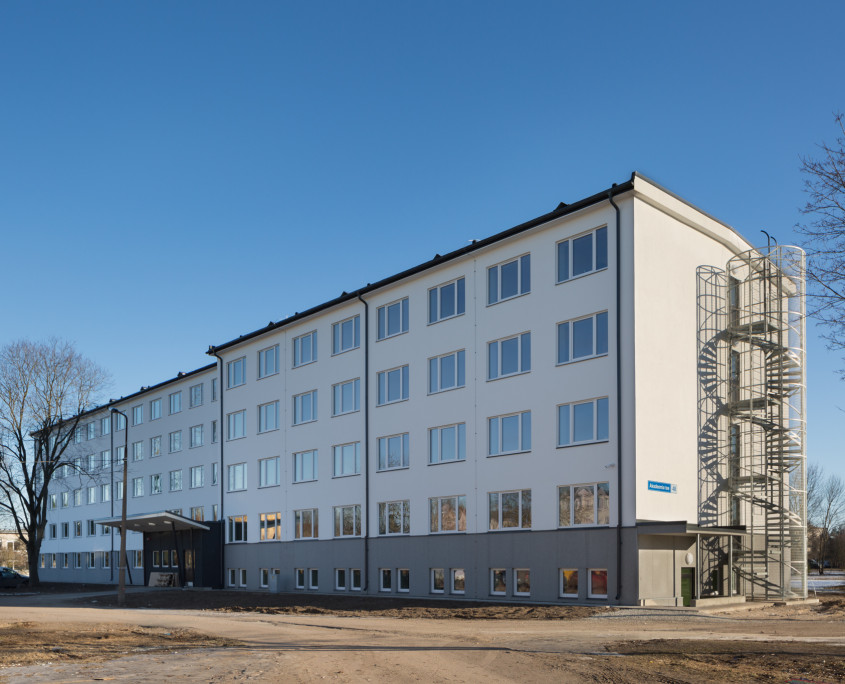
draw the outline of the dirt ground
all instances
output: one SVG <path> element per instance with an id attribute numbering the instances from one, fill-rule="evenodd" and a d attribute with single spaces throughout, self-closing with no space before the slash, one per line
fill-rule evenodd
<path id="1" fill-rule="evenodd" d="M 305 681 L 374 682 L 388 681 L 591 682 L 845 682 L 845 596 L 825 596 L 819 604 L 777 606 L 757 604 L 734 611 L 706 612 L 683 609 L 608 609 L 526 606 L 449 605 L 415 601 L 292 596 L 244 593 L 166 590 L 129 593 L 129 609 L 113 608 L 114 593 L 62 595 L 58 593 L 16 597 L 0 595 L 0 682 L 159 681 L 166 678 L 181 682 Z"/>

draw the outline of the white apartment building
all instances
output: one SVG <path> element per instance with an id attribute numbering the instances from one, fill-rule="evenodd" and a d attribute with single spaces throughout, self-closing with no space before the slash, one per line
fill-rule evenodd
<path id="1" fill-rule="evenodd" d="M 42 558 L 44 580 L 111 581 L 115 579 L 118 464 L 124 439 L 129 445 L 128 509 L 134 532 L 128 535 L 133 584 L 148 581 L 151 573 L 175 574 L 178 583 L 290 591 L 495 600 L 679 604 L 708 596 L 806 593 L 806 571 L 800 556 L 803 490 L 803 422 L 788 467 L 758 467 L 762 444 L 773 444 L 771 410 L 795 399 L 755 399 L 754 384 L 769 368 L 750 362 L 759 358 L 759 326 L 736 314 L 770 286 L 772 268 L 761 288 L 748 253 L 783 273 L 782 261 L 756 250 L 734 230 L 636 173 L 628 181 L 441 257 L 209 349 L 216 363 L 93 410 L 74 446 L 81 471 L 56 480 Z M 773 481 L 796 500 L 773 519 L 771 495 Z M 107 430 L 114 407 L 129 416 L 129 426 Z M 790 341 L 803 363 L 803 339 Z"/>

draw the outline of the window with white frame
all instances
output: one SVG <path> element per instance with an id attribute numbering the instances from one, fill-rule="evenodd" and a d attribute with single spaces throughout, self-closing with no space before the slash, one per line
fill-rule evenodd
<path id="1" fill-rule="evenodd" d="M 318 477 L 318 457 L 316 449 L 293 454 L 293 482 L 296 483 L 316 480 Z"/>
<path id="2" fill-rule="evenodd" d="M 211 378 L 211 401 L 213 402 L 217 400 L 217 378 Z"/>
<path id="3" fill-rule="evenodd" d="M 125 458 L 125 446 L 117 446 L 115 449 L 115 463 L 122 464 Z"/>
<path id="4" fill-rule="evenodd" d="M 293 341 L 293 367 L 297 367 L 311 363 L 317 360 L 317 332 L 316 330 L 297 337 Z"/>
<path id="5" fill-rule="evenodd" d="M 360 442 L 333 446 L 334 464 L 334 477 L 337 477 L 360 474 Z"/>
<path id="6" fill-rule="evenodd" d="M 105 483 L 100 486 L 101 502 L 109 502 L 111 499 L 111 483 Z"/>
<path id="7" fill-rule="evenodd" d="M 531 576 L 530 569 L 514 569 L 513 573 L 514 575 L 514 595 L 519 596 L 530 596 L 531 592 Z"/>
<path id="8" fill-rule="evenodd" d="M 158 398 L 150 401 L 150 420 L 156 420 L 161 418 L 161 400 L 162 399 Z"/>
<path id="9" fill-rule="evenodd" d="M 355 568 L 350 569 L 350 589 L 353 591 L 360 591 L 362 587 L 362 576 L 361 569 Z"/>
<path id="10" fill-rule="evenodd" d="M 490 591 L 491 595 L 506 595 L 507 591 L 507 570 L 503 568 L 491 568 L 490 573 Z"/>
<path id="11" fill-rule="evenodd" d="M 410 570 L 406 568 L 401 568 L 397 570 L 398 584 L 397 591 L 401 593 L 408 593 L 410 590 Z"/>
<path id="12" fill-rule="evenodd" d="M 384 306 L 378 307 L 377 312 L 378 324 L 377 339 L 380 340 L 408 332 L 409 316 L 409 301 L 407 297 Z"/>
<path id="13" fill-rule="evenodd" d="M 319 583 L 318 578 L 319 576 L 318 569 L 314 568 L 309 568 L 308 573 L 309 589 L 316 590 L 319 588 Z"/>
<path id="14" fill-rule="evenodd" d="M 229 441 L 245 437 L 246 410 L 241 410 L 227 415 L 227 439 Z"/>
<path id="15" fill-rule="evenodd" d="M 558 407 L 558 446 L 567 446 L 594 442 L 607 441 L 609 437 L 609 418 L 608 414 L 609 406 L 608 397 L 560 405 Z"/>
<path id="16" fill-rule="evenodd" d="M 74 566 L 77 570 L 82 568 L 82 553 L 76 552 L 78 553 L 74 553 Z"/>
<path id="17" fill-rule="evenodd" d="M 445 592 L 445 570 L 442 568 L 430 568 L 430 589 L 431 593 L 441 594 Z"/>
<path id="18" fill-rule="evenodd" d="M 333 508 L 334 525 L 334 537 L 361 536 L 361 505 L 350 505 L 348 506 L 339 506 Z"/>
<path id="19" fill-rule="evenodd" d="M 243 568 L 239 568 L 239 587 L 244 588 L 247 586 L 247 569 Z"/>
<path id="20" fill-rule="evenodd" d="M 56 539 L 57 537 L 57 526 L 55 523 L 51 523 L 48 527 L 49 531 L 49 538 L 52 539 Z"/>
<path id="21" fill-rule="evenodd" d="M 151 438 L 150 439 L 150 458 L 161 456 L 161 436 L 156 436 Z"/>
<path id="22" fill-rule="evenodd" d="M 344 568 L 335 568 L 335 590 L 341 591 L 345 591 L 347 588 L 347 570 Z"/>
<path id="23" fill-rule="evenodd" d="M 379 590 L 382 592 L 388 592 L 392 591 L 392 569 L 388 568 L 379 568 L 379 579 L 380 577 Z"/>
<path id="24" fill-rule="evenodd" d="M 84 429 L 82 426 L 78 426 L 74 432 L 74 443 L 82 443 L 84 434 Z"/>
<path id="25" fill-rule="evenodd" d="M 211 485 L 213 486 L 218 484 L 218 472 L 219 464 L 215 462 L 211 464 L 212 466 L 212 472 Z"/>
<path id="26" fill-rule="evenodd" d="M 401 434 L 383 437 L 378 438 L 378 470 L 388 470 L 409 467 L 409 433 Z"/>
<path id="27" fill-rule="evenodd" d="M 430 533 L 458 532 L 466 531 L 466 495 L 429 498 Z"/>
<path id="28" fill-rule="evenodd" d="M 61 508 L 62 507 L 68 507 L 69 505 L 69 492 L 65 491 L 60 493 Z"/>
<path id="29" fill-rule="evenodd" d="M 200 406 L 203 404 L 203 384 L 201 383 L 190 387 L 190 407 L 192 408 Z"/>
<path id="30" fill-rule="evenodd" d="M 607 268 L 607 230 L 606 226 L 582 235 L 562 241 L 557 243 L 557 283 L 561 282 Z"/>
<path id="31" fill-rule="evenodd" d="M 531 368 L 531 336 L 530 332 L 520 334 L 488 343 L 488 379 L 492 380 L 503 377 L 529 372 Z"/>
<path id="32" fill-rule="evenodd" d="M 409 395 L 409 366 L 405 365 L 400 367 L 380 372 L 377 374 L 378 394 L 378 405 L 383 405 L 400 401 L 407 400 Z"/>
<path id="33" fill-rule="evenodd" d="M 74 506 L 78 506 L 82 505 L 82 488 L 78 489 L 74 489 L 73 494 Z"/>
<path id="34" fill-rule="evenodd" d="M 279 373 L 279 346 L 275 345 L 258 352 L 258 378 L 260 379 Z"/>
<path id="35" fill-rule="evenodd" d="M 204 425 L 197 425 L 190 428 L 190 448 L 198 447 L 203 445 L 204 439 Z"/>
<path id="36" fill-rule="evenodd" d="M 218 421 L 214 419 L 211 423 L 211 443 L 217 443 L 218 439 Z"/>
<path id="37" fill-rule="evenodd" d="M 111 430 L 111 421 L 110 416 L 106 416 L 100 420 L 100 431 L 102 436 L 106 436 L 110 434 Z"/>
<path id="38" fill-rule="evenodd" d="M 356 315 L 345 320 L 333 324 L 332 329 L 333 338 L 332 353 L 338 354 L 360 347 L 360 316 Z"/>
<path id="39" fill-rule="evenodd" d="M 140 497 L 144 495 L 144 481 L 143 477 L 137 477 L 133 479 L 133 497 Z"/>
<path id="40" fill-rule="evenodd" d="M 233 464 L 228 466 L 228 491 L 236 491 L 245 490 L 247 487 L 247 463 L 240 463 L 238 464 Z"/>
<path id="41" fill-rule="evenodd" d="M 95 504 L 97 501 L 97 486 L 89 486 L 87 489 L 87 504 Z"/>
<path id="42" fill-rule="evenodd" d="M 488 493 L 489 517 L 489 523 L 488 527 L 489 531 L 514 529 L 531 529 L 531 489 L 511 491 L 493 492 Z"/>
<path id="43" fill-rule="evenodd" d="M 589 569 L 589 577 L 588 598 L 607 598 L 607 569 Z"/>
<path id="44" fill-rule="evenodd" d="M 94 471 L 98 469 L 100 464 L 100 460 L 98 455 L 94 454 L 90 454 L 88 457 L 88 469 L 89 473 Z"/>
<path id="45" fill-rule="evenodd" d="M 242 357 L 227 363 L 227 388 L 231 388 L 242 385 L 246 382 L 246 357 Z"/>
<path id="46" fill-rule="evenodd" d="M 459 424 L 443 426 L 429 429 L 429 463 L 432 464 L 466 460 L 466 427 L 464 422 Z"/>
<path id="47" fill-rule="evenodd" d="M 144 445 L 143 441 L 138 441 L 132 443 L 132 461 L 138 461 L 143 460 L 144 454 Z"/>
<path id="48" fill-rule="evenodd" d="M 297 395 L 293 397 L 293 424 L 296 425 L 317 420 L 317 389 L 305 393 Z"/>
<path id="49" fill-rule="evenodd" d="M 190 468 L 190 488 L 198 488 L 204 486 L 204 466 L 198 465 Z"/>
<path id="50" fill-rule="evenodd" d="M 136 550 L 132 552 L 133 560 L 134 560 L 133 564 L 135 568 L 143 568 L 143 550 Z"/>
<path id="51" fill-rule="evenodd" d="M 265 588 L 269 587 L 269 568 L 260 568 L 259 572 L 260 580 L 260 587 Z"/>
<path id="52" fill-rule="evenodd" d="M 295 578 L 295 588 L 300 589 L 305 589 L 305 568 L 295 568 L 294 572 Z"/>
<path id="53" fill-rule="evenodd" d="M 247 515 L 228 516 L 228 542 L 247 542 Z"/>
<path id="54" fill-rule="evenodd" d="M 132 408 L 132 423 L 134 427 L 143 423 L 143 405 L 139 405 Z"/>
<path id="55" fill-rule="evenodd" d="M 530 292 L 530 253 L 520 257 L 498 264 L 487 269 L 488 285 L 488 305 L 492 305 L 505 300 Z"/>
<path id="56" fill-rule="evenodd" d="M 428 290 L 428 323 L 431 324 L 446 319 L 461 315 L 465 312 L 465 279 L 463 277 Z"/>
<path id="57" fill-rule="evenodd" d="M 120 480 L 115 483 L 116 487 L 116 500 L 121 501 L 124 497 L 124 481 Z"/>
<path id="58" fill-rule="evenodd" d="M 600 483 L 558 486 L 559 500 L 559 527 L 609 525 L 609 482 Z"/>
<path id="59" fill-rule="evenodd" d="M 86 436 L 87 440 L 95 439 L 96 435 L 96 424 L 93 420 L 86 425 Z"/>
<path id="60" fill-rule="evenodd" d="M 429 359 L 429 393 L 436 393 L 465 386 L 465 351 L 461 350 Z"/>
<path id="61" fill-rule="evenodd" d="M 81 520 L 79 521 L 75 521 L 73 522 L 74 530 L 74 537 L 81 537 L 82 535 L 82 522 Z"/>
<path id="62" fill-rule="evenodd" d="M 58 506 L 58 495 L 55 493 L 51 493 L 49 499 L 49 509 L 52 510 L 56 509 Z"/>
<path id="63" fill-rule="evenodd" d="M 560 571 L 560 577 L 559 596 L 566 598 L 578 598 L 579 594 L 578 569 L 566 569 L 562 568 Z"/>
<path id="64" fill-rule="evenodd" d="M 488 455 L 493 456 L 531 451 L 531 411 L 526 411 L 507 415 L 492 417 L 488 419 Z"/>
<path id="65" fill-rule="evenodd" d="M 95 552 L 86 552 L 87 560 L 87 569 L 96 569 L 96 557 Z"/>
<path id="66" fill-rule="evenodd" d="M 608 312 L 603 312 L 564 322 L 557 324 L 557 363 L 561 364 L 606 355 L 608 351 Z"/>
<path id="67" fill-rule="evenodd" d="M 318 520 L 318 509 L 314 508 L 310 509 L 294 510 L 294 539 L 316 539 L 319 537 Z"/>
<path id="68" fill-rule="evenodd" d="M 360 379 L 355 379 L 333 385 L 332 390 L 332 415 L 336 416 L 357 411 L 360 409 Z"/>
<path id="69" fill-rule="evenodd" d="M 183 486 L 182 481 L 182 470 L 180 469 L 178 470 L 174 470 L 169 472 L 169 491 L 181 491 Z"/>
<path id="70" fill-rule="evenodd" d="M 115 413 L 115 429 L 120 432 L 126 428 L 126 417 L 121 413 Z"/>
<path id="71" fill-rule="evenodd" d="M 258 406 L 258 420 L 259 418 L 258 432 L 261 433 L 279 429 L 279 401 L 275 401 L 264 404 Z"/>
<path id="72" fill-rule="evenodd" d="M 150 477 L 150 491 L 151 495 L 160 494 L 162 493 L 162 481 L 161 474 L 152 474 Z"/>
<path id="73" fill-rule="evenodd" d="M 259 470 L 259 487 L 279 486 L 280 482 L 280 457 L 276 456 L 258 460 Z"/>
<path id="74" fill-rule="evenodd" d="M 191 507 L 190 511 L 190 515 L 191 519 L 200 522 L 204 521 L 204 506 L 199 506 L 197 507 Z"/>
<path id="75" fill-rule="evenodd" d="M 228 586 L 233 587 L 237 586 L 237 568 L 228 568 Z"/>
<path id="76" fill-rule="evenodd" d="M 272 512 L 270 513 L 262 513 L 259 517 L 260 526 L 259 541 L 273 541 L 280 540 L 281 512 Z"/>
<path id="77" fill-rule="evenodd" d="M 379 524 L 378 530 L 379 535 L 393 535 L 410 534 L 410 504 L 409 500 L 399 500 L 401 501 L 381 502 L 378 505 L 378 510 Z"/>
<path id="78" fill-rule="evenodd" d="M 169 433 L 169 449 L 170 453 L 178 452 L 182 450 L 182 434 L 181 430 L 177 431 Z"/>
<path id="79" fill-rule="evenodd" d="M 111 552 L 107 551 L 102 552 L 103 564 L 103 568 L 107 569 L 111 567 Z"/>
<path id="80" fill-rule="evenodd" d="M 450 573 L 451 581 L 451 593 L 461 595 L 465 593 L 465 587 L 466 579 L 465 570 L 462 568 L 453 568 Z"/>

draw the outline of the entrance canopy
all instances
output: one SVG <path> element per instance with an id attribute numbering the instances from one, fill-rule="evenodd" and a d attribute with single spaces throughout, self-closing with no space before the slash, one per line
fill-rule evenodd
<path id="1" fill-rule="evenodd" d="M 126 529 L 139 532 L 166 532 L 188 530 L 196 530 L 209 531 L 209 527 L 192 519 L 167 511 L 128 516 L 126 520 Z M 118 529 L 122 527 L 122 518 L 118 517 L 97 521 L 98 524 Z"/>

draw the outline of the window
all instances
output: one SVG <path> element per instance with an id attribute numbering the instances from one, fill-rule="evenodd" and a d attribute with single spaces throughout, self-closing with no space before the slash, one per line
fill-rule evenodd
<path id="1" fill-rule="evenodd" d="M 61 492 L 60 497 L 61 503 L 61 507 L 68 507 L 69 503 L 69 492 L 65 491 L 66 492 Z"/>
<path id="2" fill-rule="evenodd" d="M 159 398 L 150 401 L 150 420 L 155 420 L 161 418 L 161 399 Z"/>
<path id="3" fill-rule="evenodd" d="M 190 407 L 192 408 L 200 406 L 203 404 L 203 384 L 198 384 L 191 387 L 189 391 L 190 393 Z"/>
<path id="4" fill-rule="evenodd" d="M 132 422 L 133 426 L 139 425 L 143 423 L 143 405 L 133 407 L 132 412 L 133 417 Z"/>
<path id="5" fill-rule="evenodd" d="M 279 346 L 275 345 L 271 347 L 258 352 L 258 378 L 261 379 L 278 373 L 279 369 Z"/>
<path id="6" fill-rule="evenodd" d="M 529 372 L 531 368 L 531 335 L 529 332 L 488 343 L 488 379 L 492 380 L 502 377 Z"/>
<path id="7" fill-rule="evenodd" d="M 451 532 L 460 532 L 466 530 L 466 496 L 449 496 L 451 497 L 429 498 L 430 528 L 430 533 Z"/>
<path id="8" fill-rule="evenodd" d="M 278 417 L 279 402 L 276 401 L 258 406 L 258 417 L 259 421 L 258 430 L 259 433 L 275 430 L 279 428 Z"/>
<path id="9" fill-rule="evenodd" d="M 228 568 L 228 586 L 233 587 L 237 586 L 237 570 L 234 568 Z"/>
<path id="10" fill-rule="evenodd" d="M 218 484 L 218 470 L 219 464 L 215 462 L 212 465 L 212 478 L 211 485 L 213 486 Z"/>
<path id="11" fill-rule="evenodd" d="M 231 413 L 227 415 L 227 440 L 232 440 L 245 437 L 245 429 L 246 413 L 245 409 L 240 411 Z"/>
<path id="12" fill-rule="evenodd" d="M 178 491 L 182 490 L 182 470 L 169 471 L 169 491 Z"/>
<path id="13" fill-rule="evenodd" d="M 488 455 L 492 456 L 529 451 L 531 450 L 531 411 L 488 418 L 488 434 L 489 440 Z"/>
<path id="14" fill-rule="evenodd" d="M 143 551 L 139 550 L 136 550 L 132 552 L 134 563 L 133 561 L 134 568 L 143 568 Z"/>
<path id="15" fill-rule="evenodd" d="M 589 233 L 557 243 L 557 283 L 563 282 L 576 277 L 607 268 L 607 228 L 603 227 Z"/>
<path id="16" fill-rule="evenodd" d="M 125 446 L 118 446 L 115 450 L 115 460 L 117 464 L 122 464 L 125 459 Z"/>
<path id="17" fill-rule="evenodd" d="M 77 569 L 81 569 L 82 567 L 82 554 L 80 553 L 76 553 L 74 554 L 75 568 Z"/>
<path id="18" fill-rule="evenodd" d="M 260 587 L 265 588 L 269 587 L 269 570 L 266 568 L 260 568 L 259 572 L 260 574 Z"/>
<path id="19" fill-rule="evenodd" d="M 161 455 L 161 436 L 155 436 L 150 439 L 150 457 L 157 457 Z"/>
<path id="20" fill-rule="evenodd" d="M 294 483 L 310 481 L 316 480 L 318 476 L 318 461 L 316 449 L 310 451 L 302 452 L 293 454 L 293 458 L 294 474 L 293 479 Z"/>
<path id="21" fill-rule="evenodd" d="M 213 402 L 217 400 L 217 378 L 211 378 L 211 401 Z"/>
<path id="22" fill-rule="evenodd" d="M 452 353 L 429 359 L 429 393 L 435 393 L 465 386 L 465 351 L 461 350 Z"/>
<path id="23" fill-rule="evenodd" d="M 247 470 L 247 463 L 228 465 L 228 491 L 234 491 L 245 490 L 247 486 L 246 480 Z"/>
<path id="24" fill-rule="evenodd" d="M 558 446 L 566 446 L 601 441 L 607 441 L 609 437 L 609 426 L 608 413 L 609 405 L 607 397 L 592 400 L 558 406 Z"/>
<path id="25" fill-rule="evenodd" d="M 69 553 L 66 553 L 62 554 L 63 559 L 62 562 L 62 567 L 65 569 L 69 569 L 70 565 L 70 560 L 71 554 Z"/>
<path id="26" fill-rule="evenodd" d="M 527 529 L 531 527 L 531 489 L 503 492 L 490 492 L 488 496 L 489 500 L 489 530 L 512 529 Z"/>
<path id="27" fill-rule="evenodd" d="M 89 486 L 87 489 L 87 504 L 94 504 L 98 501 L 96 496 L 97 490 L 96 486 Z"/>
<path id="28" fill-rule="evenodd" d="M 429 460 L 431 464 L 466 460 L 466 427 L 464 423 L 459 424 L 429 429 Z"/>
<path id="29" fill-rule="evenodd" d="M 444 593 L 445 589 L 445 574 L 443 568 L 431 568 L 430 573 L 431 584 L 430 589 L 431 593 Z"/>
<path id="30" fill-rule="evenodd" d="M 409 500 L 401 500 L 403 501 L 381 502 L 378 505 L 379 527 L 379 535 L 385 535 L 410 534 L 410 505 Z"/>
<path id="31" fill-rule="evenodd" d="M 101 502 L 109 502 L 111 499 L 111 483 L 107 483 L 100 486 L 101 494 Z"/>
<path id="32" fill-rule="evenodd" d="M 317 389 L 293 397 L 294 405 L 294 409 L 293 424 L 296 425 L 317 420 Z"/>
<path id="33" fill-rule="evenodd" d="M 559 498 L 559 527 L 566 527 L 584 525 L 609 525 L 609 483 L 596 483 L 598 484 L 565 485 L 558 488 Z"/>
<path id="34" fill-rule="evenodd" d="M 75 521 L 73 522 L 74 528 L 74 537 L 81 537 L 82 535 L 82 521 Z"/>
<path id="35" fill-rule="evenodd" d="M 232 388 L 244 384 L 246 380 L 246 357 L 242 357 L 227 364 L 227 388 Z"/>
<path id="36" fill-rule="evenodd" d="M 296 568 L 294 572 L 295 576 L 295 588 L 300 589 L 305 589 L 305 569 L 301 568 Z"/>
<path id="37" fill-rule="evenodd" d="M 49 531 L 49 538 L 54 540 L 57 536 L 57 526 L 55 523 L 51 523 L 48 527 Z"/>
<path id="38" fill-rule="evenodd" d="M 74 443 L 81 443 L 83 439 L 84 430 L 82 426 L 80 426 L 75 429 L 74 436 Z"/>
<path id="39" fill-rule="evenodd" d="M 428 290 L 428 323 L 431 324 L 446 319 L 461 315 L 465 312 L 465 279 L 462 277 L 454 281 Z"/>
<path id="40" fill-rule="evenodd" d="M 58 507 L 58 498 L 56 493 L 51 493 L 49 499 L 49 507 L 52 511 Z"/>
<path id="41" fill-rule="evenodd" d="M 273 513 L 263 513 L 259 515 L 260 527 L 259 537 L 260 541 L 272 541 L 280 539 L 280 533 L 281 513 L 277 512 Z"/>
<path id="42" fill-rule="evenodd" d="M 107 569 L 111 567 L 111 553 L 105 550 L 102 554 L 103 562 L 103 568 Z"/>
<path id="43" fill-rule="evenodd" d="M 378 470 L 386 470 L 409 467 L 409 433 L 378 438 Z"/>
<path id="44" fill-rule="evenodd" d="M 204 522 L 204 509 L 201 505 L 197 507 L 192 507 L 190 510 L 190 515 L 191 519 L 200 522 Z"/>
<path id="45" fill-rule="evenodd" d="M 333 446 L 334 460 L 334 476 L 336 477 L 359 474 L 360 472 L 360 441 L 348 444 Z"/>
<path id="46" fill-rule="evenodd" d="M 360 591 L 362 587 L 362 578 L 360 569 L 351 569 L 350 572 L 351 582 L 350 586 L 351 590 L 356 591 Z"/>
<path id="47" fill-rule="evenodd" d="M 578 569 L 560 569 L 560 596 L 568 598 L 578 598 L 579 593 L 578 574 Z"/>
<path id="48" fill-rule="evenodd" d="M 212 435 L 211 439 L 212 443 L 217 443 L 218 439 L 218 421 L 216 420 L 211 421 Z"/>
<path id="49" fill-rule="evenodd" d="M 390 592 L 392 589 L 392 570 L 388 568 L 381 568 L 379 571 L 380 581 L 379 590 L 383 592 Z"/>
<path id="50" fill-rule="evenodd" d="M 247 586 L 247 571 L 244 567 L 239 570 L 239 587 L 244 588 Z"/>
<path id="51" fill-rule="evenodd" d="M 203 445 L 204 439 L 204 429 L 203 425 L 198 425 L 190 427 L 190 448 L 198 447 Z"/>
<path id="52" fill-rule="evenodd" d="M 276 486 L 280 484 L 280 457 L 279 456 L 258 460 L 259 470 L 259 487 Z"/>
<path id="53" fill-rule="evenodd" d="M 294 511 L 294 539 L 317 539 L 319 535 L 318 524 L 318 509 L 304 509 Z"/>
<path id="54" fill-rule="evenodd" d="M 514 595 L 521 596 L 530 596 L 531 590 L 531 584 L 530 569 L 514 569 Z"/>
<path id="55" fill-rule="evenodd" d="M 335 590 L 342 591 L 346 591 L 346 575 L 347 577 L 346 569 L 340 568 L 335 568 Z"/>
<path id="56" fill-rule="evenodd" d="M 86 425 L 86 439 L 89 440 L 96 438 L 96 423 L 92 421 Z"/>
<path id="57" fill-rule="evenodd" d="M 247 542 L 247 515 L 241 515 L 239 516 L 228 516 L 228 542 Z"/>
<path id="58" fill-rule="evenodd" d="M 500 569 L 491 569 L 490 573 L 491 577 L 491 584 L 490 593 L 493 595 L 506 595 L 507 579 L 507 570 L 498 568 Z"/>
<path id="59" fill-rule="evenodd" d="M 488 305 L 492 305 L 504 300 L 512 298 L 530 292 L 530 253 L 516 259 L 488 268 L 487 272 L 488 280 Z"/>
<path id="60" fill-rule="evenodd" d="M 318 569 L 310 568 L 308 572 L 309 582 L 309 589 L 315 590 L 318 589 L 319 582 L 318 581 Z"/>
<path id="61" fill-rule="evenodd" d="M 460 568 L 451 569 L 451 593 L 456 594 L 465 594 L 465 570 Z"/>
<path id="62" fill-rule="evenodd" d="M 361 505 L 353 505 L 347 506 L 334 507 L 334 537 L 355 536 L 361 536 Z"/>
<path id="63" fill-rule="evenodd" d="M 171 432 L 169 435 L 169 449 L 170 453 L 180 452 L 182 448 L 182 433 L 180 429 L 179 431 Z"/>
<path id="64" fill-rule="evenodd" d="M 409 366 L 405 365 L 397 368 L 377 373 L 378 387 L 378 405 L 382 405 L 408 399 L 409 394 L 408 390 L 409 380 Z"/>
<path id="65" fill-rule="evenodd" d="M 410 569 L 398 569 L 397 573 L 398 577 L 398 586 L 397 590 L 402 593 L 406 593 L 410 591 Z"/>
<path id="66" fill-rule="evenodd" d="M 408 331 L 409 303 L 408 297 L 384 306 L 377 308 L 378 326 L 378 330 L 377 339 L 380 340 L 407 332 Z"/>
<path id="67" fill-rule="evenodd" d="M 121 481 L 116 482 L 116 500 L 122 500 L 124 497 L 124 483 L 121 479 Z"/>
<path id="68" fill-rule="evenodd" d="M 317 360 L 317 331 L 313 331 L 304 335 L 294 338 L 293 343 L 293 368 L 311 363 Z"/>
<path id="69" fill-rule="evenodd" d="M 110 435 L 111 422 L 110 417 L 105 417 L 100 420 L 101 431 L 100 431 L 102 436 Z"/>
<path id="70" fill-rule="evenodd" d="M 332 390 L 333 397 L 332 406 L 332 415 L 335 416 L 360 410 L 360 379 L 356 379 L 333 385 Z"/>
<path id="71" fill-rule="evenodd" d="M 86 552 L 87 562 L 87 569 L 96 569 L 96 557 L 94 552 Z"/>
<path id="72" fill-rule="evenodd" d="M 557 327 L 557 363 L 561 364 L 608 354 L 608 316 L 607 311 L 593 315 L 560 323 Z"/>
<path id="73" fill-rule="evenodd" d="M 161 474 L 154 474 L 150 476 L 151 490 L 151 494 L 162 494 L 162 489 Z"/>
<path id="74" fill-rule="evenodd" d="M 356 315 L 343 321 L 333 324 L 332 328 L 333 334 L 333 354 L 338 354 L 360 347 L 360 316 Z"/>
<path id="75" fill-rule="evenodd" d="M 212 516 L 211 520 L 216 522 L 219 518 L 219 504 L 213 504 L 212 507 Z"/>
<path id="76" fill-rule="evenodd" d="M 97 470 L 100 464 L 98 455 L 93 454 L 88 455 L 88 471 L 91 472 Z"/>
<path id="77" fill-rule="evenodd" d="M 590 582 L 588 592 L 588 598 L 607 598 L 607 569 L 590 569 L 589 572 Z"/>
<path id="78" fill-rule="evenodd" d="M 80 506 L 82 502 L 82 489 L 77 489 L 73 491 L 74 506 Z"/>
<path id="79" fill-rule="evenodd" d="M 144 450 L 144 445 L 142 441 L 132 443 L 132 461 L 138 461 L 143 460 Z"/>
<path id="80" fill-rule="evenodd" d="M 133 497 L 140 497 L 144 495 L 144 482 L 143 477 L 137 477 L 133 479 Z"/>
<path id="81" fill-rule="evenodd" d="M 126 429 L 126 417 L 120 413 L 116 413 L 115 416 L 116 423 L 114 428 L 119 431 Z"/>

